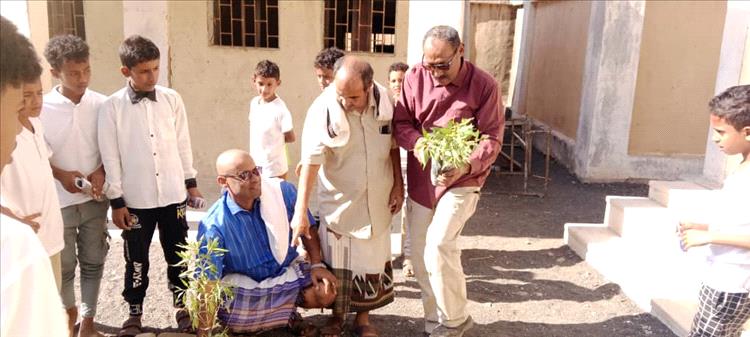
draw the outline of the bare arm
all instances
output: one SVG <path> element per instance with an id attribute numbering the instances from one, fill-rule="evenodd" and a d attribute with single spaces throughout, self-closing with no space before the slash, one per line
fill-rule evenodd
<path id="1" fill-rule="evenodd" d="M 298 246 L 300 237 L 311 239 L 309 228 L 310 226 L 307 214 L 310 196 L 320 165 L 308 164 L 303 164 L 301 168 L 299 183 L 299 189 L 296 202 L 294 215 L 290 224 L 294 231 L 292 238 L 292 246 Z"/>
<path id="2" fill-rule="evenodd" d="M 82 191 L 75 186 L 75 177 L 85 177 L 80 172 L 76 171 L 66 171 L 59 168 L 51 164 L 50 163 L 51 170 L 52 168 L 53 177 L 61 183 L 64 189 L 70 193 L 78 193 Z"/>
<path id="3" fill-rule="evenodd" d="M 284 139 L 285 143 L 294 143 L 296 140 L 296 136 L 293 130 L 286 132 L 284 132 Z"/>
<path id="4" fill-rule="evenodd" d="M 389 201 L 389 208 L 392 214 L 394 214 L 398 212 L 403 204 L 404 196 L 404 185 L 402 175 L 400 159 L 400 155 L 399 148 L 397 147 L 391 149 L 390 156 L 393 168 L 393 177 L 394 181 L 390 192 Z"/>

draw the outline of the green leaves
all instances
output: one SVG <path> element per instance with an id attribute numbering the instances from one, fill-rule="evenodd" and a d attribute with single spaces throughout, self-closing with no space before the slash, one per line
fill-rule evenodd
<path id="1" fill-rule="evenodd" d="M 471 122 L 473 118 L 467 119 L 463 119 L 458 123 L 454 120 L 449 121 L 445 127 L 441 127 L 433 128 L 429 133 L 423 129 L 423 137 L 417 145 L 422 150 L 416 152 L 421 154 L 423 158 L 418 158 L 425 168 L 428 160 L 432 160 L 433 165 L 437 165 L 440 168 L 456 168 L 469 163 L 469 157 L 481 140 L 487 137 L 481 135 Z"/>
<path id="2" fill-rule="evenodd" d="M 185 250 L 176 252 L 181 260 L 175 265 L 186 269 L 180 275 L 186 288 L 180 295 L 190 316 L 193 328 L 198 328 L 200 322 L 212 329 L 220 326 L 215 319 L 219 310 L 235 297 L 231 286 L 220 280 L 212 280 L 208 275 L 216 275 L 217 269 L 212 260 L 214 256 L 223 256 L 228 250 L 218 247 L 218 239 L 206 240 L 205 245 L 201 250 L 204 241 L 201 236 L 197 241 L 178 246 Z M 226 331 L 222 331 L 217 335 L 213 335 L 210 331 L 208 336 L 227 336 Z"/>

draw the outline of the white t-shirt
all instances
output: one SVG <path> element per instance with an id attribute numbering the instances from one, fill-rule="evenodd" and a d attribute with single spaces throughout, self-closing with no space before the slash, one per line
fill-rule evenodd
<path id="1" fill-rule="evenodd" d="M 49 160 L 54 166 L 67 171 L 78 171 L 86 177 L 102 165 L 97 138 L 97 124 L 98 110 L 102 102 L 107 98 L 103 95 L 87 89 L 77 105 L 58 91 L 61 86 L 57 86 L 44 96 L 40 119 L 45 129 L 45 138 L 53 153 Z M 61 183 L 55 180 L 61 208 L 90 201 L 92 197 L 85 193 L 70 193 L 64 189 Z"/>
<path id="2" fill-rule="evenodd" d="M 288 171 L 288 165 L 285 153 L 285 148 L 284 133 L 288 132 L 293 130 L 292 116 L 283 100 L 278 96 L 271 102 L 264 102 L 260 96 L 256 96 L 251 100 L 248 118 L 249 122 L 250 144 L 250 153 L 256 165 L 262 169 L 262 175 L 265 177 L 273 177 L 281 175 Z"/>
<path id="3" fill-rule="evenodd" d="M 51 152 L 44 138 L 44 130 L 39 118 L 29 118 L 35 130 L 34 134 L 25 128 L 16 136 L 16 147 L 12 154 L 12 162 L 5 166 L 0 177 L 0 204 L 9 209 L 20 218 L 37 213 L 42 214 L 34 220 L 40 224 L 40 228 L 37 234 L 42 244 L 50 256 L 60 252 L 64 247 L 63 233 L 64 227 L 60 206 L 53 176 L 49 161 Z"/>
<path id="4" fill-rule="evenodd" d="M 723 189 L 718 193 L 714 212 L 716 219 L 709 224 L 709 231 L 741 235 L 750 235 L 750 213 L 747 209 L 748 205 L 748 191 L 750 191 L 750 167 L 739 170 L 726 178 Z M 709 256 L 708 255 L 709 270 L 706 274 L 705 284 L 715 289 L 727 292 L 750 292 L 750 250 L 726 245 L 709 244 L 708 248 Z"/>
<path id="5" fill-rule="evenodd" d="M 67 320 L 55 282 L 49 257 L 30 227 L 4 215 L 0 215 L 0 256 L 2 272 L 0 276 L 0 336 L 45 336 L 62 337 L 68 335 Z"/>

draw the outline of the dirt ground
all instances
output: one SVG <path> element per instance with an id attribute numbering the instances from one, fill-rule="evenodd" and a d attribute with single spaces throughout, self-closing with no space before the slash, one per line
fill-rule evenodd
<path id="1" fill-rule="evenodd" d="M 477 324 L 466 336 L 501 337 L 601 337 L 650 336 L 669 337 L 676 336 L 655 318 L 640 310 L 621 293 L 618 286 L 605 280 L 563 244 L 563 225 L 567 222 L 602 222 L 606 195 L 623 195 L 646 196 L 647 186 L 640 184 L 582 184 L 562 167 L 553 163 L 551 174 L 552 178 L 546 198 L 506 194 L 512 190 L 519 190 L 522 177 L 493 173 L 483 190 L 478 209 L 465 228 L 459 242 L 463 250 L 462 259 L 468 287 L 469 311 Z M 396 302 L 372 313 L 372 321 L 383 336 L 422 336 L 423 322 L 419 287 L 414 279 L 404 279 L 400 270 L 396 269 Z M 101 290 L 97 321 L 102 332 L 116 334 L 119 326 L 126 317 L 126 307 L 120 295 L 123 279 L 122 239 L 115 237 L 112 242 Z M 158 242 L 153 244 L 151 260 L 151 281 L 145 305 L 144 323 L 149 332 L 171 331 L 175 325 L 170 294 L 166 287 L 165 265 Z M 321 326 L 326 316 L 318 311 L 302 311 L 311 322 Z M 286 334 L 273 332 L 265 336 Z"/>

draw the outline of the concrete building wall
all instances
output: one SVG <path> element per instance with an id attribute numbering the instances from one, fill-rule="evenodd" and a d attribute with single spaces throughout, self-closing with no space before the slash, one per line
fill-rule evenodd
<path id="1" fill-rule="evenodd" d="M 253 68 L 259 60 L 270 59 L 280 66 L 282 84 L 278 90 L 279 96 L 284 99 L 293 116 L 298 141 L 288 147 L 290 170 L 290 180 L 294 181 L 293 170 L 299 159 L 300 138 L 307 107 L 320 92 L 313 71 L 312 64 L 314 57 L 323 46 L 323 1 L 279 1 L 279 16 L 280 48 L 276 49 L 212 46 L 211 1 L 168 2 L 169 34 L 169 52 L 162 51 L 162 55 L 169 58 L 172 87 L 182 95 L 187 109 L 196 168 L 199 172 L 199 184 L 206 195 L 212 198 L 217 194 L 214 163 L 216 156 L 225 149 L 234 148 L 248 149 L 248 104 L 251 98 L 257 95 L 251 85 Z M 375 72 L 375 80 L 386 83 L 387 70 L 392 62 L 406 60 L 407 22 L 409 14 L 409 2 L 398 2 L 397 11 L 396 52 L 392 55 L 358 53 L 371 63 Z"/>
<path id="2" fill-rule="evenodd" d="M 743 84 L 750 84 L 750 34 L 750 2 L 740 1 L 729 1 L 727 5 L 727 9 L 721 44 L 721 53 L 719 66 L 716 76 L 714 94 L 722 92 L 732 86 Z M 733 171 L 741 160 L 740 156 L 725 156 L 712 141 L 710 132 L 706 138 L 705 159 L 702 173 L 702 177 L 707 185 L 712 186 L 720 185 L 728 173 Z"/>
<path id="3" fill-rule="evenodd" d="M 579 124 L 579 116 L 584 70 L 591 3 L 587 1 L 550 1 L 548 2 L 534 2 L 533 33 L 527 37 L 531 43 L 525 56 L 529 58 L 527 63 L 524 104 L 522 102 L 520 113 L 524 113 L 536 119 L 562 134 L 574 140 L 576 137 Z"/>
<path id="4" fill-rule="evenodd" d="M 668 157 L 662 156 L 632 155 L 628 153 L 628 138 L 630 133 L 639 62 L 646 2 L 593 2 L 581 107 L 581 118 L 574 150 L 575 161 L 573 166 L 577 175 L 586 181 L 614 181 L 630 179 L 675 179 L 698 174 L 702 166 L 702 157 L 674 155 Z"/>
<path id="5" fill-rule="evenodd" d="M 109 95 L 123 87 L 125 83 L 125 78 L 120 71 L 120 62 L 117 49 L 124 38 L 123 21 L 123 3 L 119 1 L 84 1 L 84 15 L 86 31 L 86 39 L 90 49 L 90 63 L 92 70 L 92 75 L 89 87 L 93 90 Z"/>
<path id="6" fill-rule="evenodd" d="M 34 46 L 40 59 L 43 71 L 41 77 L 42 86 L 45 92 L 51 88 L 53 79 L 49 70 L 50 67 L 44 58 L 43 53 L 44 49 L 49 38 L 49 26 L 47 18 L 47 1 L 28 1 L 27 4 L 28 8 L 29 38 Z"/>
<path id="7" fill-rule="evenodd" d="M 462 37 L 462 41 L 466 41 L 466 36 L 464 30 L 464 22 L 468 1 L 456 0 L 421 0 L 417 1 L 398 1 L 399 7 L 398 12 L 405 2 L 408 6 L 409 14 L 405 22 L 408 26 L 407 54 L 407 64 L 412 65 L 421 62 L 423 45 L 422 47 L 422 41 L 425 33 L 431 28 L 437 25 L 449 25 L 456 29 Z"/>
<path id="8" fill-rule="evenodd" d="M 507 106 L 510 101 L 509 92 L 511 85 L 511 66 L 513 60 L 517 7 L 510 4 L 479 2 L 481 3 L 470 3 L 469 21 L 467 26 L 468 36 L 465 43 L 469 60 L 479 67 L 492 75 L 498 83 L 503 105 Z"/>
<path id="9" fill-rule="evenodd" d="M 716 80 L 726 8 L 726 2 L 706 1 L 652 1 L 646 3 L 632 119 L 629 137 L 628 154 L 633 155 L 671 155 L 675 154 L 704 155 L 708 121 L 705 104 L 713 95 Z"/>

